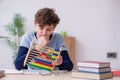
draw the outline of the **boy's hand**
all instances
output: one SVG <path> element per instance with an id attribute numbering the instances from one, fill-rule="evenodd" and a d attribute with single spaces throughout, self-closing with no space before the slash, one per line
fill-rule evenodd
<path id="1" fill-rule="evenodd" d="M 38 44 L 43 46 L 47 46 L 46 45 L 49 41 L 49 37 L 47 36 L 43 36 L 38 39 Z"/>
<path id="2" fill-rule="evenodd" d="M 43 36 L 38 39 L 38 43 L 35 47 L 35 49 L 39 51 L 40 49 L 46 46 L 46 45 L 49 41 L 49 37 L 45 36 Z"/>
<path id="3" fill-rule="evenodd" d="M 58 66 L 62 64 L 63 60 L 61 55 L 59 55 L 53 63 L 53 66 Z"/>

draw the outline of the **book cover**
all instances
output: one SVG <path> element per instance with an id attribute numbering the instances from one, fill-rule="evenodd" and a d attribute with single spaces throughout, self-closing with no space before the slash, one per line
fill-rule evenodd
<path id="1" fill-rule="evenodd" d="M 112 70 L 113 76 L 120 77 L 120 70 Z"/>
<path id="2" fill-rule="evenodd" d="M 10 69 L 1 69 L 4 70 L 4 73 L 7 74 L 11 75 L 16 74 L 22 75 L 23 74 L 23 70 Z"/>
<path id="3" fill-rule="evenodd" d="M 93 72 L 99 73 L 106 72 L 110 72 L 111 70 L 111 68 L 110 67 L 98 68 L 85 67 L 78 67 L 78 71 L 82 71 Z"/>
<path id="4" fill-rule="evenodd" d="M 78 70 L 78 72 L 82 72 L 89 73 L 97 74 L 101 74 L 110 72 L 112 71 L 104 72 L 98 72 L 86 71 Z"/>
<path id="5" fill-rule="evenodd" d="M 105 79 L 112 78 L 112 72 L 105 73 L 101 74 L 97 74 L 84 72 L 72 71 L 71 76 L 71 77 L 75 78 L 88 79 L 96 79 L 101 80 Z"/>
<path id="6" fill-rule="evenodd" d="M 110 67 L 110 62 L 97 61 L 80 61 L 76 64 L 79 66 L 84 67 L 90 67 L 97 68 Z"/>
<path id="7" fill-rule="evenodd" d="M 5 77 L 5 71 L 4 70 L 0 70 L 0 77 L 1 79 L 4 75 Z"/>
<path id="8" fill-rule="evenodd" d="M 29 70 L 25 69 L 24 71 L 23 69 L 23 74 L 26 75 L 31 75 L 29 74 L 34 75 L 32 74 L 36 75 L 39 75 L 40 73 L 40 71 L 38 70 Z"/>

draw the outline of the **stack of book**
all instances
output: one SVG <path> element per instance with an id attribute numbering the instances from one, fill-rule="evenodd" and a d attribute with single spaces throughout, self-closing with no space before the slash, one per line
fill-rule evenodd
<path id="1" fill-rule="evenodd" d="M 5 76 L 5 74 L 4 70 L 0 70 L 0 78 L 4 76 Z"/>
<path id="2" fill-rule="evenodd" d="M 78 65 L 78 70 L 73 70 L 72 73 L 72 77 L 77 78 L 93 79 L 95 79 L 102 80 L 100 79 L 104 80 L 102 79 L 112 78 L 112 74 L 110 66 L 110 63 L 108 62 L 94 61 L 80 61 L 76 64 Z"/>

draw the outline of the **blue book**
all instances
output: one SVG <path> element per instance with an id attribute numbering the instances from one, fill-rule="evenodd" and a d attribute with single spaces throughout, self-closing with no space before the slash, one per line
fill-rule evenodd
<path id="1" fill-rule="evenodd" d="M 112 71 L 102 72 L 96 72 L 88 71 L 78 70 L 78 72 L 88 73 L 97 74 L 102 74 L 111 72 Z"/>
<path id="2" fill-rule="evenodd" d="M 98 68 L 85 67 L 78 67 L 78 70 L 81 71 L 93 72 L 98 73 L 106 72 L 110 72 L 111 70 L 111 68 L 110 67 Z"/>

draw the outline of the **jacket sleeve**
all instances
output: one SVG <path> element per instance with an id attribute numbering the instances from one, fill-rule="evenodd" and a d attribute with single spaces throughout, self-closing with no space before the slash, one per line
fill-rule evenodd
<path id="1" fill-rule="evenodd" d="M 62 64 L 58 66 L 60 70 L 66 70 L 71 71 L 73 68 L 73 64 L 69 57 L 68 52 L 65 50 L 61 52 L 61 55 L 63 59 L 63 63 Z"/>
<path id="2" fill-rule="evenodd" d="M 27 67 L 26 65 L 24 68 L 23 64 L 24 66 L 24 62 L 27 52 L 28 52 L 28 48 L 21 46 L 20 46 L 18 51 L 18 55 L 17 55 L 14 65 L 15 63 L 15 67 L 17 70 L 26 69 Z"/>

